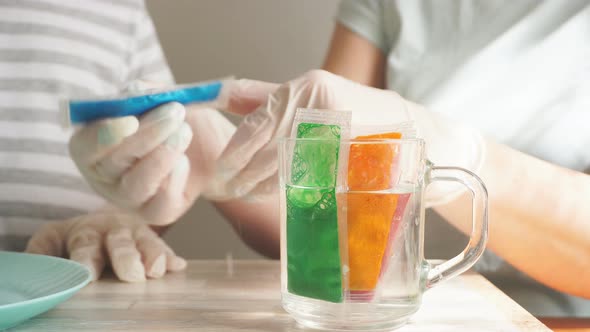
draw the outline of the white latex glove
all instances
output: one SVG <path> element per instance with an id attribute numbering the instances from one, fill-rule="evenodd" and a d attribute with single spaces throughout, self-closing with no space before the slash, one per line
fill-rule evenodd
<path id="1" fill-rule="evenodd" d="M 215 165 L 215 161 L 235 131 L 235 127 L 217 111 L 201 104 L 186 108 L 178 103 L 167 103 L 149 112 L 138 119 L 132 116 L 101 121 L 89 125 L 76 132 L 70 140 L 70 154 L 83 175 L 93 188 L 113 204 L 136 214 L 151 224 L 165 225 L 175 221 L 190 208 L 201 192 Z"/>
<path id="2" fill-rule="evenodd" d="M 188 158 L 184 154 L 192 138 L 192 131 L 189 125 L 184 122 L 186 112 L 183 106 L 177 103 L 168 103 L 150 111 L 139 119 L 131 116 L 100 121 L 91 124 L 76 132 L 70 140 L 70 154 L 82 174 L 93 188 L 113 204 L 134 212 L 151 222 L 165 224 L 172 222 L 181 214 L 176 211 L 177 207 L 160 203 L 164 201 L 177 202 L 181 200 L 189 170 Z"/>
<path id="3" fill-rule="evenodd" d="M 26 252 L 69 258 L 82 264 L 89 268 L 94 280 L 98 279 L 106 265 L 109 263 L 117 277 L 122 281 L 133 282 L 143 281 L 147 278 L 161 278 L 166 272 L 184 270 L 187 262 L 182 258 L 177 256 L 169 246 L 151 229 L 142 221 L 131 215 L 118 212 L 105 211 L 80 216 L 64 221 L 45 224 L 33 235 L 27 246 Z"/>
<path id="4" fill-rule="evenodd" d="M 225 200 L 249 195 L 253 196 L 277 191 L 277 145 L 276 138 L 289 136 L 297 108 L 309 108 L 333 110 L 351 110 L 353 131 L 356 126 L 393 124 L 413 120 L 415 124 L 418 136 L 426 140 L 428 158 L 438 165 L 457 166 L 477 172 L 481 165 L 484 153 L 482 139 L 478 132 L 448 120 L 439 115 L 427 111 L 421 106 L 405 100 L 395 92 L 368 87 L 321 70 L 313 70 L 296 79 L 279 86 L 267 83 L 245 80 L 237 81 L 230 96 L 227 111 L 245 116 L 217 163 L 217 172 L 206 192 L 207 198 Z M 431 205 L 448 200 L 450 196 L 448 191 L 429 189 L 427 199 Z"/>

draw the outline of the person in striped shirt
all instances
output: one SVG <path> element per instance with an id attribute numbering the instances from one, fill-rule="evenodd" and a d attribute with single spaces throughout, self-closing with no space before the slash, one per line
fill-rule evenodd
<path id="1" fill-rule="evenodd" d="M 187 263 L 175 254 L 142 219 L 109 206 L 88 187 L 69 157 L 68 140 L 71 134 L 60 129 L 58 118 L 58 100 L 63 97 L 75 98 L 118 93 L 135 80 L 142 79 L 172 84 L 173 79 L 163 54 L 151 20 L 142 0 L 94 1 L 26 0 L 0 0 L 0 250 L 24 250 L 28 240 L 35 231 L 40 230 L 29 243 L 28 251 L 72 258 L 88 266 L 97 278 L 108 261 L 120 279 L 130 281 L 144 280 L 148 277 L 160 277 L 169 270 L 183 269 Z"/>

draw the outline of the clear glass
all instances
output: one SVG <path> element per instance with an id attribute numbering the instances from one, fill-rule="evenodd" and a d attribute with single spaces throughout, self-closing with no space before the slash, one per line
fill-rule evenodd
<path id="1" fill-rule="evenodd" d="M 424 158 L 424 142 L 419 139 L 391 139 L 339 140 L 287 138 L 279 142 L 279 168 L 281 195 L 281 285 L 283 307 L 298 322 L 306 327 L 335 330 L 390 330 L 404 324 L 419 307 L 423 292 L 438 283 L 463 272 L 472 266 L 482 254 L 487 238 L 487 195 L 484 185 L 474 174 L 458 168 L 434 166 Z M 427 185 L 434 181 L 454 181 L 463 184 L 473 196 L 473 231 L 467 248 L 455 258 L 435 266 L 424 259 L 423 250 L 424 218 L 423 193 Z"/>

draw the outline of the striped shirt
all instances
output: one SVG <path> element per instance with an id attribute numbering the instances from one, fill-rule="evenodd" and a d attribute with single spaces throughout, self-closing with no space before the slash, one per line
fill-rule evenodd
<path id="1" fill-rule="evenodd" d="M 71 133 L 59 127 L 58 100 L 63 97 L 86 97 L 117 93 L 125 88 L 129 82 L 141 78 L 168 83 L 172 82 L 172 77 L 164 57 L 151 20 L 142 0 L 0 0 L 0 249 L 15 250 L 23 249 L 26 240 L 40 224 L 49 220 L 65 219 L 99 208 L 104 202 L 86 184 L 68 155 L 67 143 Z"/>

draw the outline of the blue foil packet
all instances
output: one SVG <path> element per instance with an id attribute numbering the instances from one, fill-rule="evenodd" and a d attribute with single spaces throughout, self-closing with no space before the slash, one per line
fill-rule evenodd
<path id="1" fill-rule="evenodd" d="M 172 88 L 163 90 L 153 89 L 142 92 L 130 94 L 124 94 L 112 97 L 92 99 L 70 99 L 62 100 L 60 106 L 62 113 L 64 126 L 81 125 L 91 122 L 103 119 L 117 117 L 122 117 L 131 115 L 138 116 L 156 107 L 169 102 L 178 102 L 185 105 L 196 103 L 204 103 L 216 101 L 222 93 L 223 88 L 230 80 L 221 80 L 185 85 L 179 85 Z"/>

